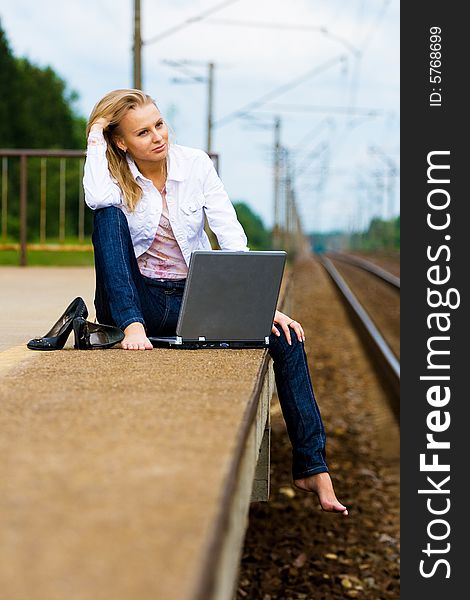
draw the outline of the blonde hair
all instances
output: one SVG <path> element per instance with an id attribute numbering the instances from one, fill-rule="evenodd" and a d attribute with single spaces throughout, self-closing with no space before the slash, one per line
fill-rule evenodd
<path id="1" fill-rule="evenodd" d="M 126 157 L 126 152 L 120 149 L 117 145 L 115 137 L 120 123 L 129 110 L 150 104 L 154 104 L 158 108 L 154 100 L 147 94 L 137 89 L 119 89 L 110 92 L 97 102 L 91 113 L 87 124 L 86 133 L 87 137 L 94 122 L 100 118 L 109 119 L 109 124 L 103 132 L 107 145 L 106 154 L 110 173 L 117 181 L 122 190 L 125 201 L 130 211 L 134 211 L 142 195 L 142 190 L 132 175 Z M 166 171 L 166 160 L 162 167 Z"/>

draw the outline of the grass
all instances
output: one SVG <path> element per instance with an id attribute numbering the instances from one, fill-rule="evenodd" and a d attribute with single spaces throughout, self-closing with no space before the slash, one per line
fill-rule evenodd
<path id="1" fill-rule="evenodd" d="M 28 266 L 94 266 L 93 251 L 52 251 L 36 250 L 27 252 L 27 262 Z M 13 250 L 0 250 L 0 265 L 19 266 L 20 256 L 19 251 Z"/>
<path id="2" fill-rule="evenodd" d="M 84 243 L 76 236 L 67 236 L 62 242 L 56 237 L 47 237 L 46 244 L 52 246 L 52 249 L 44 248 L 39 239 L 29 239 L 28 241 L 33 247 L 28 249 L 27 254 L 27 266 L 94 266 L 93 251 L 91 248 L 91 239 L 87 237 Z M 13 247 L 18 247 L 18 239 L 8 236 L 6 239 L 2 238 L 0 244 L 4 247 L 0 249 L 0 265 L 19 266 L 20 258 L 20 250 Z M 81 250 L 85 242 L 90 248 L 89 250 Z M 61 245 L 66 245 L 65 249 L 61 249 Z"/>

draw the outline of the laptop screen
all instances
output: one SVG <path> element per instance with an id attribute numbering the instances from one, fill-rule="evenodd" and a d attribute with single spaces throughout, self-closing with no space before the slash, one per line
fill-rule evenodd
<path id="1" fill-rule="evenodd" d="M 195 251 L 192 255 L 176 333 L 184 339 L 197 340 L 202 337 L 207 340 L 264 341 L 265 337 L 270 335 L 278 298 L 287 253 L 280 251 L 261 251 L 239 252 L 217 251 Z"/>

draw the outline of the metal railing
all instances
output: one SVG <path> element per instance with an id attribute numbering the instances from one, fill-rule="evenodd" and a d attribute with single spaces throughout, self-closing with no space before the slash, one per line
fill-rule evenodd
<path id="1" fill-rule="evenodd" d="M 19 250 L 19 264 L 24 267 L 27 263 L 27 251 L 32 250 L 91 250 L 91 245 L 85 229 L 85 211 L 84 194 L 82 182 L 84 163 L 86 152 L 81 150 L 5 149 L 0 149 L 1 165 L 1 235 L 0 250 Z M 74 215 L 74 236 L 79 243 L 71 243 L 66 241 L 67 223 L 67 196 L 70 196 L 70 179 L 67 172 L 68 163 L 71 159 L 75 162 L 76 182 L 73 182 L 76 211 Z M 51 210 L 48 206 L 48 197 L 53 197 L 58 211 L 53 220 L 58 223 L 57 232 L 58 243 L 49 243 L 47 234 L 48 214 Z M 48 161 L 52 159 L 59 159 L 58 180 L 52 190 L 48 184 Z M 28 213 L 31 208 L 31 185 L 37 188 L 34 195 L 38 197 L 39 207 L 35 205 L 35 212 L 38 216 L 38 223 L 28 223 Z M 11 169 L 11 159 L 19 158 L 19 182 L 10 176 L 10 171 L 18 169 Z M 35 164 L 34 183 L 30 183 L 31 175 L 30 170 L 32 158 L 39 159 L 39 164 Z M 10 232 L 9 222 L 14 217 L 15 224 L 13 239 Z M 29 235 L 34 231 L 36 243 L 29 242 Z"/>
<path id="2" fill-rule="evenodd" d="M 91 238 L 91 214 L 87 216 L 82 181 L 86 152 L 82 150 L 8 149 L 0 149 L 1 167 L 1 229 L 0 250 L 10 250 L 19 251 L 19 266 L 26 266 L 28 261 L 28 251 L 92 251 Z M 273 233 L 275 249 L 283 248 L 293 255 L 304 250 L 307 242 L 302 233 L 301 222 L 295 206 L 293 195 L 290 190 L 288 195 L 292 201 L 286 203 L 285 227 L 276 222 Z M 58 161 L 58 168 L 54 169 L 54 177 L 49 177 L 49 164 L 51 160 Z M 211 152 L 211 157 L 217 170 L 219 156 Z M 70 178 L 68 169 L 71 161 L 75 163 L 72 170 L 76 172 Z M 216 243 L 214 236 L 210 236 L 211 242 Z M 15 162 L 19 158 L 19 168 Z"/>

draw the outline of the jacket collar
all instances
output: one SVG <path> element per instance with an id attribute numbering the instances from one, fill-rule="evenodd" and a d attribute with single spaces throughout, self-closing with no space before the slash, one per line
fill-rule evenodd
<path id="1" fill-rule="evenodd" d="M 186 173 L 180 157 L 178 157 L 175 151 L 174 145 L 170 144 L 169 149 L 169 154 L 167 159 L 168 169 L 168 173 L 167 180 L 182 181 L 186 179 Z M 141 174 L 132 157 L 126 152 L 126 158 L 132 175 L 136 181 L 138 177 L 145 181 L 149 180 Z"/>

